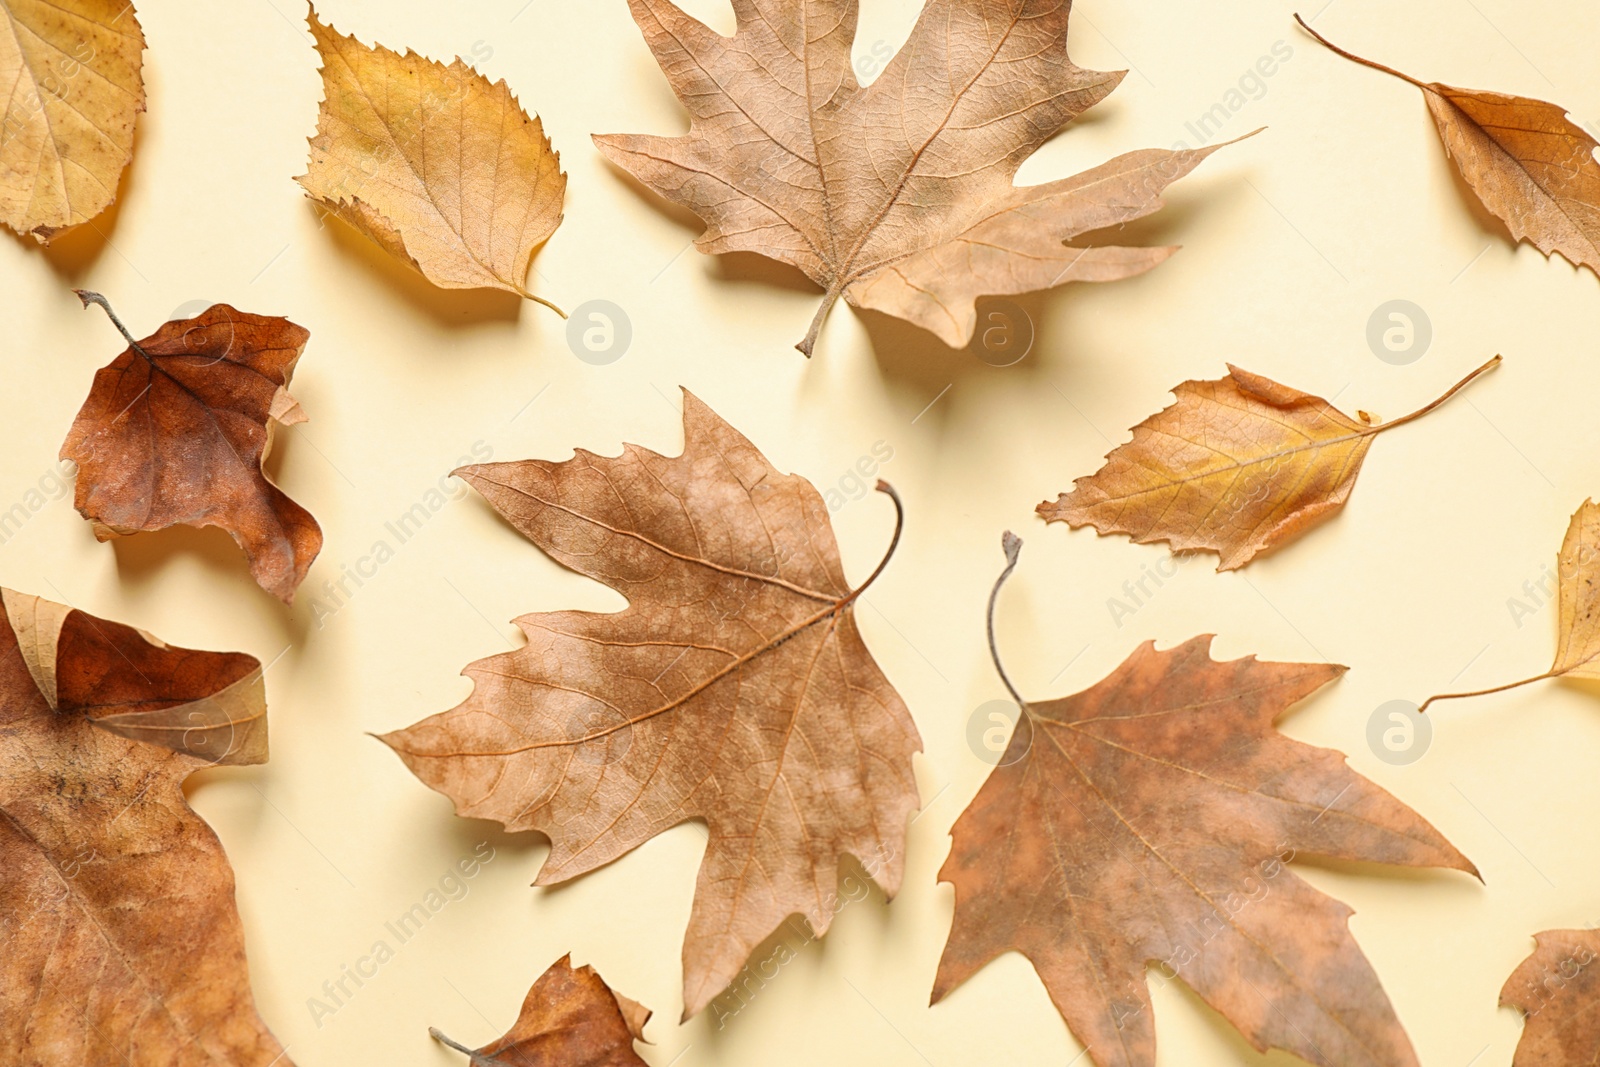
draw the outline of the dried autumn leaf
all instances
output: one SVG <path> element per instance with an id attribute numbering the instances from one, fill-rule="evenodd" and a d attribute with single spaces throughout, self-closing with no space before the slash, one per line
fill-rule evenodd
<path id="1" fill-rule="evenodd" d="M 1516 969 L 1503 986 L 1499 1000 L 1501 1006 L 1518 1008 L 1525 1015 L 1525 1028 L 1515 1052 L 1512 1067 L 1589 1067 L 1595 1063 L 1600 1039 L 1594 1007 L 1600 996 L 1600 978 L 1594 965 L 1600 952 L 1600 933 L 1592 929 L 1549 930 L 1535 935 L 1536 949 Z"/>
<path id="2" fill-rule="evenodd" d="M 640 1005 L 610 989 L 592 967 L 571 968 L 570 955 L 555 962 L 531 987 L 515 1025 L 502 1037 L 478 1050 L 469 1049 L 430 1027 L 430 1033 L 437 1040 L 470 1056 L 472 1067 L 645 1067 L 647 1063 L 634 1052 L 633 1041 L 643 1039 L 642 1030 L 651 1013 Z"/>
<path id="3" fill-rule="evenodd" d="M 994 660 L 1022 712 L 1004 755 L 952 830 L 953 848 L 939 875 L 955 886 L 955 918 L 932 993 L 936 1003 L 1001 953 L 1019 951 L 1029 959 L 1072 1032 L 1100 1067 L 1147 1067 L 1157 1060 L 1147 966 L 1155 961 L 1164 980 L 1180 979 L 1238 1028 L 1258 1051 L 1278 1047 L 1324 1067 L 1415 1065 L 1415 1054 L 1372 968 L 1348 932 L 1350 909 L 1304 883 L 1285 863 L 1298 855 L 1477 871 L 1432 826 L 1388 793 L 1349 769 L 1340 753 L 1290 740 L 1272 727 L 1287 709 L 1345 672 L 1337 665 L 1211 660 L 1209 635 L 1161 652 L 1148 641 L 1108 678 L 1075 696 L 1039 703 L 1025 702 Z M 995 597 L 1016 563 L 1021 540 L 1006 535 L 1007 563 L 990 599 L 991 648 Z"/>
<path id="4" fill-rule="evenodd" d="M 524 287 L 534 252 L 562 222 L 566 177 L 538 118 L 528 118 L 503 80 L 492 84 L 458 57 L 449 67 L 408 51 L 403 56 L 381 46 L 370 48 L 320 22 L 313 7 L 308 22 L 321 58 L 325 95 L 310 148 L 307 173 L 296 179 L 313 199 L 443 289 L 496 288 L 560 309 Z"/>
<path id="5" fill-rule="evenodd" d="M 0 115 L 0 224 L 45 243 L 60 231 L 98 216 L 115 200 L 121 176 L 132 156 L 135 118 L 146 107 L 141 73 L 144 39 L 132 5 L 128 0 L 0 0 L 0 86 L 6 87 L 6 101 Z"/>
<path id="6" fill-rule="evenodd" d="M 1547 256 L 1556 253 L 1600 275 L 1600 170 L 1593 153 L 1600 143 L 1566 118 L 1566 108 L 1540 100 L 1421 81 L 1392 68 L 1344 50 L 1317 33 L 1297 14 L 1298 23 L 1324 46 L 1347 59 L 1404 80 L 1421 90 L 1449 158 L 1485 209 L 1505 223 L 1515 242 L 1527 240 Z"/>
<path id="7" fill-rule="evenodd" d="M 78 291 L 85 307 L 99 303 L 130 345 L 100 372 L 59 453 L 78 466 L 75 506 L 93 525 L 98 540 L 177 525 L 216 526 L 228 532 L 246 553 L 256 583 L 288 604 L 322 546 L 322 534 L 314 518 L 267 479 L 261 467 L 271 446 L 274 426 L 305 421 L 307 417 L 286 389 L 310 333 L 285 318 L 248 314 L 218 303 L 192 319 L 169 321 L 143 341 L 136 341 L 100 294 Z"/>
<path id="8" fill-rule="evenodd" d="M 252 656 L 172 648 L 141 632 L 41 599 L 4 590 L 0 637 L 0 946 L 0 1067 L 73 1067 L 111 1063 L 131 1067 L 288 1067 L 284 1052 L 258 1015 L 250 991 L 241 922 L 235 907 L 233 873 L 213 831 L 188 807 L 180 785 L 202 766 L 257 764 L 268 758 L 261 665 Z"/>
<path id="9" fill-rule="evenodd" d="M 1132 441 L 1113 450 L 1098 473 L 1076 479 L 1074 490 L 1037 506 L 1037 513 L 1048 522 L 1064 521 L 1074 528 L 1092 524 L 1100 534 L 1127 533 L 1138 544 L 1167 540 L 1175 550 L 1210 550 L 1220 554 L 1219 571 L 1233 570 L 1332 517 L 1345 503 L 1375 436 L 1426 415 L 1500 361 L 1497 355 L 1436 400 L 1411 414 L 1376 424 L 1364 412 L 1354 420 L 1323 399 L 1229 365 L 1229 376 L 1213 381 L 1186 381 L 1172 390 L 1177 402 L 1134 427 Z"/>
<path id="10" fill-rule="evenodd" d="M 966 345 L 976 327 L 975 297 L 1036 291 L 1073 281 L 1111 281 L 1142 273 L 1169 257 L 1176 249 L 1068 245 L 1073 238 L 1148 215 L 1163 205 L 1159 194 L 1216 149 L 1131 152 L 1077 176 L 1026 188 L 1012 184 L 1020 165 L 1065 125 L 1113 91 L 1124 74 L 1087 71 L 1070 62 L 1065 48 L 1071 0 L 929 0 L 905 45 L 869 87 L 859 86 L 850 58 L 858 14 L 856 0 L 734 0 L 737 34 L 724 39 L 667 0 L 628 0 L 650 48 L 692 121 L 686 136 L 596 135 L 600 151 L 657 193 L 699 215 L 708 227 L 695 243 L 703 253 L 752 252 L 798 267 L 826 292 L 800 351 L 810 355 L 823 321 L 838 298 L 910 321 L 955 347 Z"/>
<path id="11" fill-rule="evenodd" d="M 602 866 L 677 824 L 703 819 L 709 832 L 683 953 L 685 1018 L 699 1011 L 736 976 L 755 948 L 793 914 L 804 915 L 820 937 L 828 927 L 842 858 L 887 857 L 875 879 L 891 897 L 903 877 L 903 839 L 918 798 L 910 762 L 921 743 L 905 706 L 869 653 L 854 623 L 853 602 L 889 560 L 853 591 L 847 584 L 823 499 L 804 478 L 779 473 L 751 443 L 686 390 L 683 454 L 669 458 L 630 444 L 617 459 L 580 451 L 568 462 L 529 461 L 475 465 L 456 471 L 522 534 L 564 566 L 603 582 L 629 599 L 619 613 L 554 612 L 520 617 L 526 646 L 467 666 L 474 692 L 459 707 L 382 737 L 423 782 L 454 800 L 457 814 L 547 834 L 553 846 L 536 884 L 555 884 Z"/>
<path id="12" fill-rule="evenodd" d="M 1504 691 L 1546 679 L 1560 677 L 1600 681 L 1600 606 L 1600 506 L 1587 499 L 1572 517 L 1558 557 L 1558 647 L 1551 669 L 1539 675 L 1486 689 L 1432 696 L 1420 706 L 1422 711 L 1436 701 L 1485 695 Z"/>

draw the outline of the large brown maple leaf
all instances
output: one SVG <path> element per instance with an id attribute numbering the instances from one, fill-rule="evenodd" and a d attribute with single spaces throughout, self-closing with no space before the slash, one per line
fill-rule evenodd
<path id="1" fill-rule="evenodd" d="M 526 461 L 468 466 L 458 471 L 524 536 L 561 563 L 627 596 L 629 608 L 619 613 L 552 612 L 518 618 L 527 646 L 468 666 L 474 692 L 459 707 L 382 737 L 422 781 L 454 800 L 458 814 L 545 832 L 553 846 L 536 884 L 550 885 L 598 868 L 678 823 L 702 818 L 710 831 L 684 948 L 685 1017 L 700 1010 L 735 977 L 755 947 L 797 912 L 820 934 L 828 928 L 842 857 L 886 857 L 875 878 L 890 896 L 901 882 L 906 821 L 918 804 L 910 757 L 921 744 L 906 707 L 872 658 L 856 629 L 852 602 L 878 572 L 853 591 L 845 578 L 823 499 L 804 478 L 779 473 L 753 445 L 694 396 L 684 392 L 684 453 L 671 459 L 630 444 L 614 459 L 580 451 L 567 462 Z"/>
<path id="2" fill-rule="evenodd" d="M 189 808 L 180 786 L 201 766 L 263 763 L 268 752 L 261 666 L 252 656 L 172 648 L 136 630 L 30 596 L 0 589 L 5 614 L 0 620 L 0 1067 L 216 1067 L 291 1067 L 281 1047 L 258 1017 L 251 993 L 231 870 L 215 833 Z"/>
<path id="3" fill-rule="evenodd" d="M 167 322 L 150 337 L 136 341 L 101 294 L 78 291 L 84 305 L 100 304 L 130 345 L 98 373 L 59 453 L 78 466 L 75 506 L 92 523 L 98 540 L 179 525 L 216 526 L 228 532 L 246 554 L 255 581 L 288 604 L 321 548 L 323 536 L 313 516 L 269 480 L 262 469 L 276 426 L 303 422 L 308 417 L 286 390 L 310 332 L 284 318 L 243 313 L 225 304 L 214 305 L 194 318 Z"/>
<path id="4" fill-rule="evenodd" d="M 954 348 L 968 343 L 975 327 L 975 297 L 1043 290 L 1071 281 L 1112 281 L 1150 270 L 1176 249 L 1068 245 L 1069 239 L 1151 214 L 1162 205 L 1161 192 L 1215 150 L 1146 150 L 1125 154 L 1082 174 L 1036 186 L 1016 187 L 1012 180 L 1022 163 L 1069 122 L 1109 94 L 1125 75 L 1079 69 L 1066 55 L 1070 0 L 928 0 L 907 42 L 870 86 L 860 87 L 851 64 L 858 0 L 733 0 L 738 32 L 724 39 L 667 0 L 628 0 L 651 49 L 692 121 L 686 136 L 597 135 L 594 140 L 606 156 L 659 194 L 698 214 L 708 227 L 695 244 L 705 253 L 750 251 L 800 268 L 826 293 L 800 350 L 809 356 L 826 315 L 838 298 L 913 322 Z"/>
<path id="5" fill-rule="evenodd" d="M 1478 872 L 1433 827 L 1391 795 L 1349 769 L 1340 753 L 1290 740 L 1272 728 L 1288 708 L 1345 672 L 1337 665 L 1211 660 L 1207 635 L 1162 652 L 1148 641 L 1108 678 L 1075 696 L 1033 704 L 1016 697 L 1023 711 L 1005 754 L 953 829 L 953 849 L 939 876 L 956 887 L 955 919 L 933 990 L 935 1003 L 1006 950 L 1026 954 L 1070 1028 L 1101 1067 L 1146 1067 L 1155 1063 L 1155 1031 L 1146 968 L 1155 962 L 1162 980 L 1180 979 L 1234 1024 L 1256 1049 L 1283 1048 L 1324 1067 L 1415 1065 L 1415 1055 L 1374 972 L 1348 931 L 1349 908 L 1312 888 L 1284 865 L 1298 854 Z M 1008 565 L 994 592 L 1014 568 L 1021 541 L 1007 534 Z"/>

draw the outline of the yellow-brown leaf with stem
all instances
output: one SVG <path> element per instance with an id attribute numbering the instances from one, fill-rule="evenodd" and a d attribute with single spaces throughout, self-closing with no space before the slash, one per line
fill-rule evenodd
<path id="1" fill-rule="evenodd" d="M 1220 554 L 1219 572 L 1236 569 L 1332 517 L 1345 503 L 1376 435 L 1426 415 L 1500 361 L 1498 354 L 1428 405 L 1410 414 L 1379 424 L 1364 413 L 1352 419 L 1325 400 L 1229 365 L 1229 376 L 1213 381 L 1186 381 L 1172 390 L 1177 402 L 1133 428 L 1133 441 L 1113 450 L 1097 474 L 1076 479 L 1074 491 L 1037 505 L 1037 512 L 1048 521 L 1064 521 L 1074 528 L 1092 524 L 1101 534 L 1126 533 L 1137 543 L 1168 541 L 1174 550 L 1209 550 Z"/>
<path id="2" fill-rule="evenodd" d="M 1295 15 L 1300 25 L 1325 47 L 1350 60 L 1408 82 L 1421 90 L 1449 158 L 1485 209 L 1503 222 L 1515 241 L 1527 240 L 1547 256 L 1557 252 L 1573 263 L 1600 274 L 1600 167 L 1593 155 L 1600 142 L 1566 118 L 1566 108 L 1545 101 L 1489 91 L 1466 89 L 1419 79 L 1336 46 Z"/>
<path id="3" fill-rule="evenodd" d="M 525 284 L 533 254 L 562 222 L 566 176 L 538 118 L 528 118 L 503 80 L 493 84 L 458 58 L 447 66 L 408 51 L 402 55 L 382 46 L 368 47 L 320 22 L 313 8 L 308 21 L 323 62 L 324 98 L 310 149 L 307 173 L 296 179 L 317 202 L 442 288 L 496 288 L 542 303 L 566 317 L 555 304 L 528 291 Z"/>

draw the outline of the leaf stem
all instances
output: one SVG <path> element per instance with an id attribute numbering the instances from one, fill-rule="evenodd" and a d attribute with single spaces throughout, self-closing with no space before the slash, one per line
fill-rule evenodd
<path id="1" fill-rule="evenodd" d="M 1009 530 L 1003 534 L 1002 545 L 1007 561 L 1007 565 L 996 580 L 992 588 L 987 611 L 987 636 L 993 664 L 1004 686 L 1021 709 L 1026 710 L 1028 706 L 1004 668 L 998 649 L 995 632 L 995 614 L 998 595 L 1017 564 L 1022 544 L 1022 539 Z"/>
<path id="2" fill-rule="evenodd" d="M 839 603 L 838 608 L 842 609 L 860 596 L 882 573 L 895 553 L 902 534 L 904 523 L 904 505 L 897 491 L 887 482 L 881 479 L 876 484 L 876 490 L 887 494 L 893 502 L 896 510 L 896 523 L 890 543 L 880 562 L 866 580 Z"/>
<path id="3" fill-rule="evenodd" d="M 455 1041 L 444 1034 L 439 1029 L 429 1026 L 429 1033 L 435 1040 L 445 1045 L 468 1055 L 476 1060 L 475 1050 L 470 1049 Z"/>
<path id="4" fill-rule="evenodd" d="M 829 313 L 843 292 L 843 285 L 838 285 L 827 290 L 804 339 L 794 347 L 808 358 L 811 357 L 822 326 Z"/>
<path id="5" fill-rule="evenodd" d="M 1440 694 L 1429 697 L 1418 709 L 1419 714 L 1425 712 L 1430 705 L 1437 701 L 1466 698 L 1492 694 L 1516 688 L 1557 676 L 1556 672 L 1550 671 L 1532 677 L 1498 686 L 1474 691 Z"/>
<path id="6" fill-rule="evenodd" d="M 518 293 L 524 298 L 545 306 L 553 311 L 564 320 L 569 318 L 568 314 L 556 304 L 525 289 L 518 287 Z"/>
<path id="7" fill-rule="evenodd" d="M 79 298 L 85 310 L 92 304 L 100 306 L 120 333 L 124 336 L 132 349 L 148 361 L 153 363 L 153 359 L 142 347 L 115 312 L 106 297 L 95 291 L 76 289 L 72 290 Z"/>
<path id="8" fill-rule="evenodd" d="M 1335 53 L 1354 62 L 1391 75 L 1425 90 L 1429 89 L 1426 84 L 1415 78 L 1388 66 L 1352 53 L 1334 44 L 1311 27 L 1299 14 L 1295 13 L 1294 18 L 1305 31 L 1324 46 Z"/>
<path id="9" fill-rule="evenodd" d="M 1502 356 L 1498 354 L 1469 374 L 1439 397 L 1423 407 L 1411 413 L 1372 427 L 1371 432 L 1376 433 L 1390 429 L 1419 418 L 1438 408 L 1480 376 L 1502 363 Z"/>

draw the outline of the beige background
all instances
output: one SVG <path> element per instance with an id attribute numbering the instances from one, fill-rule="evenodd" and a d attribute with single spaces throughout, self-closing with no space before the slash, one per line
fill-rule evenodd
<path id="1" fill-rule="evenodd" d="M 1439 710 L 1431 751 L 1413 766 L 1388 766 L 1367 749 L 1367 717 L 1385 700 L 1524 677 L 1547 667 L 1554 643 L 1554 611 L 1542 603 L 1518 625 L 1507 603 L 1551 565 L 1569 515 L 1600 483 L 1590 428 L 1600 375 L 1592 344 L 1600 303 L 1595 277 L 1510 243 L 1463 200 L 1415 89 L 1325 53 L 1290 24 L 1290 0 L 1187 5 L 1079 0 L 1070 49 L 1083 66 L 1134 69 L 1118 92 L 1024 167 L 1024 182 L 1059 177 L 1136 147 L 1172 144 L 1280 40 L 1293 54 L 1222 131 L 1270 130 L 1209 160 L 1135 236 L 1186 248 L 1145 278 L 1029 299 L 1038 343 L 1022 364 L 1000 370 L 888 321 L 836 309 L 812 362 L 793 352 L 818 299 L 798 278 L 758 262 L 720 263 L 685 248 L 698 228 L 604 165 L 590 132 L 681 130 L 685 121 L 620 0 L 488 0 L 468 5 L 327 0 L 321 13 L 340 30 L 444 59 L 464 53 L 542 116 L 571 176 L 566 222 L 537 259 L 534 289 L 569 308 L 602 297 L 627 309 L 635 342 L 621 362 L 598 368 L 573 358 L 557 318 L 533 304 L 435 291 L 314 211 L 295 185 L 321 94 L 315 59 L 295 0 L 144 3 L 149 104 L 118 208 L 51 250 L 0 240 L 7 376 L 0 444 L 0 510 L 43 481 L 94 372 L 121 348 L 101 313 L 78 310 L 70 285 L 102 290 L 138 332 L 213 300 L 295 319 L 313 333 L 294 386 L 312 421 L 285 434 L 275 476 L 321 520 L 328 541 L 293 611 L 258 591 L 226 536 L 177 531 L 100 546 L 66 499 L 49 500 L 0 550 L 0 582 L 147 628 L 176 644 L 248 651 L 271 662 L 272 763 L 198 776 L 191 795 L 234 861 L 260 1010 L 300 1065 L 461 1062 L 426 1038 L 429 1023 L 477 1045 L 509 1025 L 531 980 L 565 951 L 655 1010 L 653 1065 L 1067 1063 L 1080 1053 L 1024 959 L 1003 957 L 936 1009 L 926 1006 L 953 899 L 935 880 L 952 822 L 987 772 L 964 741 L 972 709 L 1003 694 L 983 646 L 982 611 L 1007 526 L 1029 542 L 1003 606 L 1001 633 L 1011 669 L 1027 694 L 1058 696 L 1095 682 L 1140 642 L 1217 631 L 1219 655 L 1338 660 L 1354 670 L 1287 720 L 1292 736 L 1347 751 L 1354 766 L 1414 805 L 1482 867 L 1486 887 L 1457 874 L 1299 864 L 1306 877 L 1355 908 L 1354 926 L 1426 1065 L 1508 1064 L 1521 1024 L 1495 997 L 1535 931 L 1600 920 L 1600 843 L 1592 829 L 1600 716 L 1594 693 L 1554 682 Z M 783 467 L 831 488 L 880 440 L 910 513 L 903 550 L 859 611 L 867 642 L 911 707 L 926 743 L 917 767 L 927 808 L 911 830 L 906 886 L 891 907 L 877 895 L 845 908 L 824 943 L 811 945 L 719 1033 L 708 1015 L 679 1027 L 679 951 L 704 835 L 685 825 L 565 888 L 531 890 L 544 844 L 459 819 L 369 736 L 454 705 L 468 690 L 460 667 L 511 644 L 513 615 L 536 610 L 620 607 L 620 597 L 546 560 L 464 489 L 320 627 L 313 602 L 479 441 L 497 460 L 614 451 L 624 439 L 675 454 L 680 444 L 678 385 L 690 386 Z M 1165 552 L 1038 522 L 1031 509 L 1087 472 L 1185 377 L 1216 377 L 1226 360 L 1388 417 L 1417 407 L 1497 350 L 1507 363 L 1445 409 L 1378 442 L 1347 512 L 1290 549 L 1231 576 L 1195 559 L 1118 626 L 1106 602 Z M 1423 77 L 1558 100 L 1580 121 L 1600 118 L 1600 8 L 1555 0 L 1334 0 L 1316 23 L 1336 40 Z M 314 1023 L 307 1002 L 483 839 L 497 858 L 337 1014 Z M 1155 994 L 1163 1064 L 1266 1063 L 1193 996 L 1174 984 Z M 1425 307 L 1436 331 L 1431 350 L 1408 367 L 1379 362 L 1364 341 L 1368 315 L 1392 297 Z M 834 515 L 848 573 L 859 580 L 879 557 L 892 525 L 888 502 L 870 493 Z M 865 0 L 857 53 L 905 41 L 917 0 Z M 727 0 L 691 0 L 691 11 L 731 32 Z"/>

